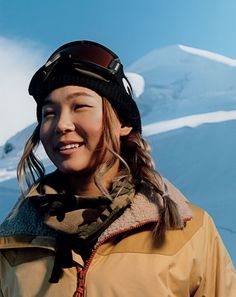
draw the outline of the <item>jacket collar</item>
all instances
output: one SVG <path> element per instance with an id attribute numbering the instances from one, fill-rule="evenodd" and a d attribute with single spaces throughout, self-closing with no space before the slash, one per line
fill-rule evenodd
<path id="1" fill-rule="evenodd" d="M 40 195 L 39 187 L 35 187 L 27 196 L 27 198 L 21 198 L 11 213 L 0 226 L 0 237 L 14 236 L 12 237 L 21 236 L 34 236 L 55 238 L 57 236 L 57 232 L 44 224 L 42 215 L 38 212 L 31 202 L 32 196 Z M 152 222 L 157 222 L 159 218 L 159 212 L 158 207 L 154 202 L 150 201 L 146 195 L 137 193 L 131 204 L 120 217 L 116 220 L 103 232 L 98 241 L 99 243 L 116 233 L 127 230 Z M 176 203 L 184 226 L 184 223 L 192 218 L 192 213 L 187 200 L 180 191 L 175 188 L 168 180 L 165 180 L 166 185 L 171 197 Z M 45 183 L 43 187 L 44 191 L 44 194 L 58 194 L 58 191 L 52 186 L 56 182 L 51 183 L 51 176 L 48 176 Z"/>
<path id="2" fill-rule="evenodd" d="M 124 213 L 105 230 L 99 238 L 96 246 L 97 246 L 108 238 L 113 236 L 115 234 L 119 234 L 122 230 L 122 232 L 131 230 L 149 223 L 154 223 L 159 221 L 160 215 L 158 206 L 153 202 L 150 201 L 145 195 L 138 193 L 132 203 L 130 207 L 126 209 Z M 184 227 L 185 223 L 192 218 L 193 215 L 189 204 L 184 196 L 171 184 L 167 181 L 169 191 L 173 193 L 171 196 L 176 203 L 181 219 L 182 227 Z M 172 196 L 174 192 L 175 196 Z"/>

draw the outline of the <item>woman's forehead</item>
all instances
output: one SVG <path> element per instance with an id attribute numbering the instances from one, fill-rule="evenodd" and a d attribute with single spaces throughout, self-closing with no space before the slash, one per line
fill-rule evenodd
<path id="1" fill-rule="evenodd" d="M 102 97 L 97 93 L 89 88 L 77 86 L 65 86 L 56 89 L 51 92 L 45 99 L 43 103 L 44 107 L 46 105 L 54 104 L 61 101 L 69 102 L 71 100 L 75 98 L 85 98 L 89 100 L 94 100 L 102 102 Z"/>

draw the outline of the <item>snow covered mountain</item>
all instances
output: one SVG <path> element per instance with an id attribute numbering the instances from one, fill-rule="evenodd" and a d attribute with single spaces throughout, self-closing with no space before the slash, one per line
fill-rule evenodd
<path id="1" fill-rule="evenodd" d="M 128 72 L 140 74 L 136 88 L 137 100 L 143 119 L 143 131 L 152 145 L 152 152 L 159 171 L 181 189 L 192 203 L 204 208 L 212 215 L 218 228 L 236 265 L 236 224 L 235 220 L 236 212 L 235 200 L 236 186 L 236 81 L 236 61 L 223 56 L 205 51 L 184 46 L 179 45 L 155 50 L 138 60 L 127 68 Z M 0 148 L 0 221 L 6 214 L 14 202 L 19 191 L 14 177 L 16 164 L 23 147 L 25 140 L 30 134 L 34 126 L 32 125 L 8 140 L 6 144 Z M 39 153 L 48 168 L 52 168 L 41 147 Z M 133 76 L 133 82 L 137 84 L 137 76 Z"/>
<path id="2" fill-rule="evenodd" d="M 236 109 L 236 65 L 235 61 L 225 57 L 208 52 L 179 45 L 155 50 L 140 59 L 128 67 L 127 71 L 134 72 L 143 75 L 145 82 L 145 91 L 138 99 L 143 118 L 143 124 L 147 124 L 168 119 L 171 119 L 193 114 L 224 110 L 229 110 Z"/>

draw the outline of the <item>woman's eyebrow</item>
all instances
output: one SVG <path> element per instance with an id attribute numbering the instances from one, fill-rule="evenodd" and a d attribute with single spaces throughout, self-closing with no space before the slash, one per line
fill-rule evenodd
<path id="1" fill-rule="evenodd" d="M 72 99 L 76 97 L 82 96 L 93 97 L 92 95 L 86 92 L 80 91 L 82 92 L 75 92 L 71 94 L 70 93 L 67 97 L 68 100 Z"/>
<path id="2" fill-rule="evenodd" d="M 68 100 L 70 100 L 76 97 L 83 96 L 89 97 L 93 97 L 92 95 L 86 92 L 76 92 L 71 94 L 70 94 L 65 98 Z M 55 105 L 56 103 L 49 97 L 48 97 L 44 100 L 43 105 L 43 106 L 50 105 Z"/>

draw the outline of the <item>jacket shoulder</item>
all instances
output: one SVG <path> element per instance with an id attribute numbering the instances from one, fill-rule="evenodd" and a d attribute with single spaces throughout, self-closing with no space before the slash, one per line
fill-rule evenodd
<path id="1" fill-rule="evenodd" d="M 9 246 L 10 242 L 14 243 L 19 242 L 25 242 L 32 241 L 33 238 L 37 237 L 48 237 L 48 238 L 56 236 L 56 232 L 45 225 L 41 216 L 34 207 L 29 198 L 24 198 L 19 204 L 18 202 L 16 206 L 7 218 L 3 222 L 0 226 L 0 248 L 5 248 L 3 247 Z"/>
<path id="2" fill-rule="evenodd" d="M 125 233 L 120 235 L 116 236 L 105 243 L 99 248 L 99 252 L 103 254 L 120 252 L 156 254 L 169 255 L 174 255 L 183 248 L 186 244 L 190 243 L 191 240 L 195 235 L 204 225 L 204 219 L 206 215 L 206 212 L 200 208 L 189 204 L 189 206 L 193 213 L 193 216 L 191 220 L 187 221 L 184 228 L 176 230 L 166 230 L 165 240 L 161 245 L 153 236 L 153 223 L 148 224 Z"/>

